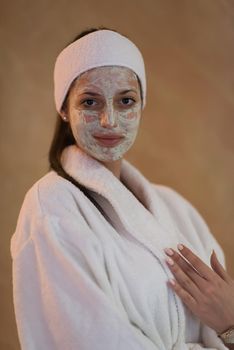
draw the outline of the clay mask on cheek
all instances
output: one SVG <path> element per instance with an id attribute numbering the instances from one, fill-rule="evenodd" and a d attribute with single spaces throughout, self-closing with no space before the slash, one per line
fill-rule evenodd
<path id="1" fill-rule="evenodd" d="M 118 131 L 116 130 L 114 132 L 125 136 L 118 145 L 110 147 L 106 147 L 98 143 L 97 139 L 94 138 L 93 135 L 99 133 L 104 133 L 102 128 L 100 126 L 100 122 L 99 118 L 97 114 L 91 111 L 81 111 L 77 113 L 77 116 L 72 124 L 72 130 L 78 146 L 89 154 L 93 157 L 101 161 L 114 161 L 122 158 L 124 154 L 128 151 L 133 144 L 137 135 L 140 119 L 140 107 L 136 108 L 127 112 L 119 112 L 117 116 L 114 116 L 119 120 L 119 124 Z"/>
<path id="2" fill-rule="evenodd" d="M 105 108 L 97 108 L 89 109 L 81 107 L 82 108 L 76 108 L 71 103 L 70 114 L 70 122 L 73 134 L 78 146 L 93 157 L 101 161 L 114 161 L 120 159 L 130 148 L 134 142 L 137 135 L 141 114 L 141 101 L 136 101 L 132 106 L 117 108 L 114 102 L 114 96 L 121 83 L 131 87 L 132 80 L 137 79 L 134 73 L 129 76 L 123 68 L 117 67 L 108 67 L 108 72 L 100 72 L 100 67 L 97 75 L 93 74 L 93 78 L 92 83 L 101 88 L 102 96 Z M 119 134 L 124 136 L 118 144 L 114 146 L 106 146 L 101 144 L 98 140 L 94 138 L 94 134 Z M 104 127 L 105 121 L 113 123 L 113 126 Z"/>

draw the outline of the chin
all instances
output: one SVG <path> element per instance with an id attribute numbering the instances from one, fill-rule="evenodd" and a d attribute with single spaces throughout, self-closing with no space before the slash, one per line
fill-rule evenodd
<path id="1" fill-rule="evenodd" d="M 80 145 L 79 147 L 86 153 L 93 158 L 99 161 L 104 163 L 113 162 L 117 161 L 123 158 L 123 157 L 131 147 L 132 146 L 132 142 L 128 144 L 118 146 L 118 148 L 113 149 L 115 148 L 95 147 L 86 147 L 86 145 Z"/>
<path id="2" fill-rule="evenodd" d="M 104 163 L 108 162 L 112 162 L 117 161 L 123 158 L 123 155 L 113 156 L 115 155 L 110 156 L 104 155 L 90 154 L 91 156 L 97 160 L 102 162 Z"/>

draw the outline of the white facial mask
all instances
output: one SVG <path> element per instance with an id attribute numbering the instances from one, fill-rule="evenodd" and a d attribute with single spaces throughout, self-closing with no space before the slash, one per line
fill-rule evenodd
<path id="1" fill-rule="evenodd" d="M 114 161 L 120 159 L 130 148 L 134 142 L 137 134 L 141 115 L 141 105 L 140 90 L 137 78 L 135 73 L 126 68 L 113 66 L 114 67 L 99 67 L 86 72 L 78 78 L 69 96 L 69 120 L 73 134 L 78 146 L 93 157 L 104 162 Z M 94 138 L 93 134 L 108 135 L 121 135 L 125 137 L 115 146 L 108 146 L 101 144 Z M 120 95 L 119 91 L 132 90 L 136 92 L 130 92 Z M 84 91 L 99 94 L 94 96 L 88 94 L 84 94 Z M 123 104 L 124 100 L 128 104 Z"/>

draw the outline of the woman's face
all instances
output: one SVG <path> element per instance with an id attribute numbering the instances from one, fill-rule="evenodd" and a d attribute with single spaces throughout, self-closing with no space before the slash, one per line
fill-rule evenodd
<path id="1" fill-rule="evenodd" d="M 106 162 L 114 161 L 123 157 L 123 156 L 133 144 L 136 137 L 141 116 L 141 100 L 140 87 L 135 73 L 128 68 L 116 66 L 100 67 L 88 71 L 79 76 L 72 87 L 68 97 L 68 117 L 75 140 L 80 148 L 93 157 L 101 161 Z"/>

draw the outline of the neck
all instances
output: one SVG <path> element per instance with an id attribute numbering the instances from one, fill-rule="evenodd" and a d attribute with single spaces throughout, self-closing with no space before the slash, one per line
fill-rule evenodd
<path id="1" fill-rule="evenodd" d="M 120 179 L 121 165 L 122 160 L 120 159 L 112 162 L 102 162 L 105 167 L 109 170 L 119 179 Z"/>

